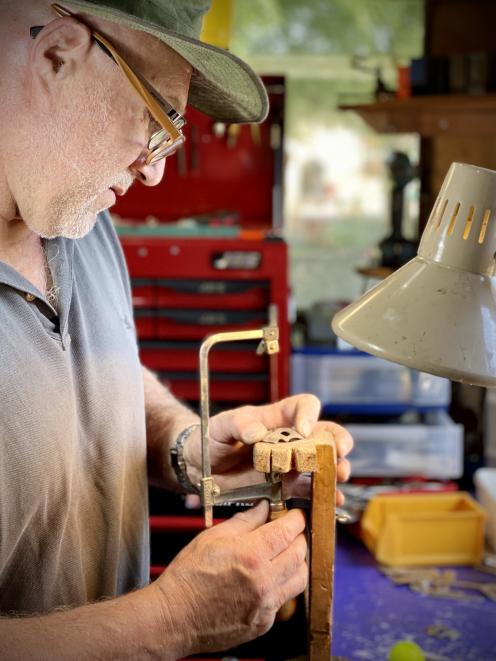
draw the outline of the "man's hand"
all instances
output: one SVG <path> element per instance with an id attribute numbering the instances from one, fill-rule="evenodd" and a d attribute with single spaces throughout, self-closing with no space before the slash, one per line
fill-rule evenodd
<path id="1" fill-rule="evenodd" d="M 281 605 L 304 590 L 308 581 L 308 568 L 306 563 L 307 543 L 304 535 L 305 519 L 301 510 L 291 510 L 287 515 L 269 523 L 265 523 L 268 516 L 268 503 L 264 501 L 250 510 L 237 514 L 227 521 L 203 532 L 184 548 L 152 586 L 156 586 L 161 596 L 165 632 L 170 630 L 171 621 L 183 634 L 185 648 L 182 655 L 225 650 L 259 636 L 269 630 Z"/>
<path id="2" fill-rule="evenodd" d="M 349 433 L 338 424 L 327 421 L 318 421 L 320 410 L 320 402 L 314 395 L 304 394 L 292 396 L 273 404 L 258 406 L 246 406 L 220 413 L 210 419 L 210 457 L 213 477 L 222 491 L 238 487 L 261 482 L 263 477 L 253 469 L 253 444 L 261 440 L 270 429 L 277 427 L 293 427 L 302 435 L 306 437 L 316 429 L 325 429 L 331 431 L 334 437 L 338 458 L 338 481 L 346 481 L 350 474 L 350 462 L 345 458 L 352 448 L 353 441 Z M 184 455 L 191 481 L 196 484 L 201 480 L 201 439 L 199 431 L 189 438 L 184 449 Z M 306 476 L 290 473 L 285 478 L 285 490 L 288 495 L 304 497 L 309 496 L 309 480 Z M 344 501 L 342 494 L 337 492 L 337 504 L 342 505 Z"/>
<path id="3" fill-rule="evenodd" d="M 76 608 L 60 610 L 34 617 L 0 617 L 0 658 L 6 661 L 37 661 L 45 659 L 93 661 L 161 659 L 165 661 L 174 661 L 194 653 L 225 650 L 261 635 L 271 627 L 280 605 L 304 591 L 308 581 L 308 569 L 305 561 L 307 546 L 304 534 L 305 520 L 302 512 L 296 509 L 277 520 L 267 523 L 268 505 L 265 501 L 247 511 L 236 515 L 229 520 L 203 532 L 184 548 L 157 580 L 143 588 L 118 598 L 101 601 Z"/>

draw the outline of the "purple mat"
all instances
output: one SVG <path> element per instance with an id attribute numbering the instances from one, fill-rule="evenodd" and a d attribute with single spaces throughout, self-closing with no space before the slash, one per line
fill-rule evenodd
<path id="1" fill-rule="evenodd" d="M 350 661 L 387 661 L 389 651 L 396 642 L 407 639 L 413 640 L 427 652 L 450 661 L 496 661 L 496 603 L 483 598 L 479 603 L 460 602 L 449 599 L 428 597 L 412 592 L 409 587 L 395 585 L 379 572 L 374 558 L 362 544 L 340 529 L 336 560 L 334 604 L 333 654 L 346 657 Z M 456 568 L 459 578 L 484 582 L 496 581 L 496 577 L 467 568 Z M 432 625 L 443 625 L 460 633 L 458 640 L 429 636 L 425 630 Z"/>

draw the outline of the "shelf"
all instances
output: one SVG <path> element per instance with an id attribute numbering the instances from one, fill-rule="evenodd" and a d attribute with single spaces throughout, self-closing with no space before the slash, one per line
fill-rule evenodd
<path id="1" fill-rule="evenodd" d="M 417 133 L 424 137 L 434 137 L 442 135 L 496 136 L 496 93 L 478 96 L 450 95 L 420 96 L 402 100 L 395 99 L 362 105 L 341 105 L 340 110 L 352 110 L 359 114 L 373 129 L 380 133 Z"/>

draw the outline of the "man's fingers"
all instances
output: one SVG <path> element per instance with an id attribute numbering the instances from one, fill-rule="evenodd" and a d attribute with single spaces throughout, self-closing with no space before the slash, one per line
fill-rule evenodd
<path id="1" fill-rule="evenodd" d="M 302 394 L 289 397 L 273 404 L 258 406 L 246 406 L 216 415 L 211 420 L 210 430 L 212 438 L 221 443 L 236 440 L 248 444 L 252 444 L 263 439 L 264 435 L 271 429 L 283 426 L 292 426 L 305 437 L 310 435 L 314 429 L 324 429 L 330 431 L 334 437 L 338 456 L 346 456 L 353 447 L 353 439 L 347 430 L 342 426 L 330 421 L 318 421 L 321 405 L 319 399 L 312 394 Z"/>
<path id="2" fill-rule="evenodd" d="M 247 444 L 252 444 L 263 439 L 269 429 L 263 423 L 261 411 L 257 411 L 257 407 L 246 406 L 214 416 L 211 420 L 210 431 L 212 438 L 220 442 L 229 442 L 233 440 L 241 441 Z"/>
<path id="3" fill-rule="evenodd" d="M 309 436 L 313 430 L 316 424 L 320 414 L 321 403 L 315 395 L 309 394 L 303 394 L 296 397 L 294 403 L 295 407 L 294 414 L 294 425 L 296 430 L 304 437 Z"/>
<path id="4" fill-rule="evenodd" d="M 254 531 L 267 522 L 269 511 L 268 500 L 262 500 L 254 506 L 236 514 L 226 521 L 219 524 L 209 531 L 211 535 L 218 530 L 218 534 L 223 536 L 228 535 L 233 536 L 240 535 Z"/>
<path id="5" fill-rule="evenodd" d="M 337 477 L 338 481 L 342 482 L 346 482 L 349 478 L 351 473 L 351 464 L 347 459 L 340 457 L 337 464 Z"/>
<path id="6" fill-rule="evenodd" d="M 353 439 L 350 433 L 342 426 L 336 423 L 328 421 L 326 422 L 318 423 L 326 426 L 324 427 L 332 432 L 336 445 L 337 457 L 345 457 L 350 452 L 353 447 Z"/>
<path id="7" fill-rule="evenodd" d="M 289 547 L 294 541 L 297 536 L 303 532 L 306 524 L 305 517 L 302 511 L 298 509 L 293 509 L 283 516 L 275 520 L 268 523 L 264 526 L 257 529 L 253 534 L 259 536 L 260 546 L 266 558 L 270 560 L 277 556 Z"/>
<path id="8" fill-rule="evenodd" d="M 296 597 L 304 591 L 308 583 L 309 575 L 309 569 L 307 563 L 302 563 L 294 573 L 280 588 L 278 592 L 278 599 L 276 605 L 277 610 L 290 599 Z"/>
<path id="9" fill-rule="evenodd" d="M 291 396 L 273 404 L 258 406 L 246 406 L 214 416 L 211 420 L 211 436 L 220 442 L 228 442 L 234 439 L 249 444 L 261 441 L 265 435 L 270 429 L 287 426 L 293 427 L 304 436 L 308 436 L 316 425 L 320 411 L 320 401 L 313 394 L 302 394 Z"/>
<path id="10" fill-rule="evenodd" d="M 271 565 L 273 570 L 273 574 L 277 583 L 283 585 L 294 573 L 298 571 L 301 565 L 305 563 L 308 547 L 305 535 L 302 533 L 297 536 L 292 544 L 271 561 Z"/>

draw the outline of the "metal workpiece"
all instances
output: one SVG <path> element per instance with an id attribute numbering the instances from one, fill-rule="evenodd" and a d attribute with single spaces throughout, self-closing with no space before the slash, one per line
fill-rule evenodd
<path id="1" fill-rule="evenodd" d="M 336 507 L 336 514 L 335 518 L 337 522 L 345 524 L 349 524 L 354 523 L 354 522 L 351 516 L 347 511 L 342 508 L 340 508 Z"/>
<path id="2" fill-rule="evenodd" d="M 270 481 L 268 480 L 264 482 L 221 492 L 215 495 L 213 504 L 221 506 L 236 503 L 240 504 L 244 503 L 248 504 L 252 501 L 263 499 L 268 499 L 270 503 L 275 505 L 282 502 L 282 481 Z"/>
<path id="3" fill-rule="evenodd" d="M 270 325 L 260 329 L 219 333 L 207 337 L 201 345 L 199 354 L 200 380 L 201 437 L 202 463 L 201 499 L 204 510 L 205 524 L 207 528 L 213 525 L 213 504 L 242 501 L 247 501 L 262 498 L 273 498 L 273 489 L 270 482 L 239 488 L 222 494 L 211 475 L 209 421 L 210 416 L 209 377 L 208 360 L 210 349 L 219 343 L 253 340 L 261 340 L 256 353 L 276 354 L 279 350 L 279 331 L 277 325 Z"/>

